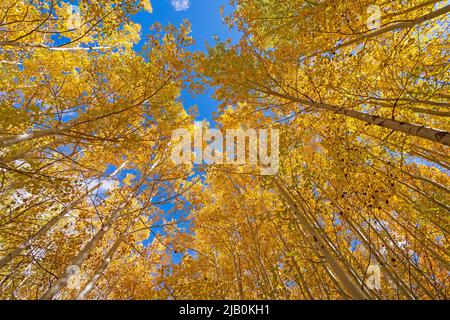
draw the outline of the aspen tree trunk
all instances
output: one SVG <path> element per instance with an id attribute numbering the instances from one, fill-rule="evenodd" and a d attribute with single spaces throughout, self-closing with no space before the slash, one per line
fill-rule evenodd
<path id="1" fill-rule="evenodd" d="M 28 154 L 34 152 L 42 151 L 49 147 L 53 145 L 53 142 L 51 142 L 44 144 L 44 145 L 33 148 L 20 153 L 12 156 L 8 156 L 7 158 L 0 158 L 0 162 L 7 163 L 9 163 L 19 159 L 24 159 L 27 155 Z"/>
<path id="2" fill-rule="evenodd" d="M 287 202 L 289 206 L 294 212 L 297 219 L 306 232 L 313 240 L 319 255 L 322 256 L 333 272 L 342 284 L 344 288 L 348 291 L 352 298 L 358 300 L 362 300 L 367 299 L 367 295 L 357 286 L 342 267 L 335 257 L 331 253 L 328 249 L 326 242 L 322 237 L 302 214 L 294 201 L 281 184 L 278 178 L 274 178 L 273 180 L 276 187 L 282 196 L 283 199 Z"/>
<path id="3" fill-rule="evenodd" d="M 306 292 L 306 294 L 305 294 L 302 289 L 302 294 L 304 295 L 306 299 L 315 300 L 315 299 L 310 290 L 297 263 L 294 258 L 290 255 L 290 259 L 293 266 L 297 274 L 301 284 Z M 272 223 L 283 245 L 286 256 L 288 256 L 287 253 L 292 251 L 292 250 L 284 238 L 277 224 L 272 221 Z"/>
<path id="4" fill-rule="evenodd" d="M 24 43 L 6 42 L 0 42 L 0 47 L 5 46 L 19 47 L 26 48 L 37 48 L 44 49 L 52 51 L 97 51 L 114 49 L 114 47 L 106 46 L 84 47 L 63 47 L 49 46 L 41 44 Z"/>
<path id="5" fill-rule="evenodd" d="M 103 238 L 105 234 L 109 231 L 114 222 L 116 221 L 123 209 L 125 209 L 128 204 L 136 194 L 140 188 L 136 188 L 119 207 L 114 210 L 108 220 L 89 242 L 85 245 L 75 257 L 69 265 L 69 267 L 74 267 L 81 268 L 82 264 L 87 260 L 89 256 L 92 251 Z M 70 276 L 69 269 L 66 269 L 60 277 L 56 281 L 40 298 L 40 300 L 52 300 L 60 291 L 66 285 L 68 280 Z M 145 175 L 143 175 L 138 185 L 142 185 L 145 179 Z M 159 160 L 152 165 L 151 170 L 158 165 L 159 161 Z M 116 244 L 120 246 L 120 243 Z M 112 253 L 114 254 L 115 249 Z"/>
<path id="6" fill-rule="evenodd" d="M 388 18 L 400 15 L 403 15 L 407 13 L 415 11 L 424 7 L 427 6 L 441 2 L 443 0 L 430 0 L 419 4 L 411 8 L 407 9 L 403 11 L 397 12 L 390 14 L 387 15 Z"/>
<path id="7" fill-rule="evenodd" d="M 435 157 L 437 156 L 430 153 L 429 154 L 427 150 L 420 149 L 418 145 L 414 145 L 411 149 L 406 151 L 404 150 L 403 152 L 410 155 L 422 158 L 423 159 L 438 165 L 445 169 L 450 170 L 450 166 L 448 163 L 444 163 L 445 159 L 438 159 Z M 362 134 L 376 140 L 386 144 L 387 146 L 399 149 L 401 149 L 401 147 L 391 142 L 387 141 L 383 141 L 381 138 L 365 132 L 362 133 Z M 447 156 L 443 156 L 444 158 Z"/>
<path id="8" fill-rule="evenodd" d="M 94 117 L 94 118 L 86 120 L 82 120 L 78 122 L 71 123 L 61 128 L 56 128 L 44 129 L 39 131 L 35 131 L 28 133 L 16 135 L 12 136 L 8 138 L 4 138 L 0 139 L 0 149 L 12 146 L 19 143 L 29 141 L 35 139 L 53 135 L 61 134 L 68 131 L 73 128 L 83 124 L 107 118 L 111 116 L 120 114 L 127 111 L 131 110 L 139 106 L 146 101 L 159 93 L 167 84 L 171 78 L 170 76 L 158 89 L 151 94 L 145 97 L 133 105 L 129 106 L 117 111 L 112 111 L 108 113 Z"/>
<path id="9" fill-rule="evenodd" d="M 350 40 L 335 47 L 326 50 L 322 50 L 301 59 L 301 62 L 305 60 L 326 52 L 335 51 L 347 47 L 351 45 L 358 44 L 366 40 L 371 39 L 386 33 L 389 32 L 401 29 L 410 28 L 415 26 L 419 24 L 433 19 L 446 14 L 450 11 L 450 4 L 444 7 L 425 15 L 419 17 L 415 19 L 386 26 L 377 30 L 371 32 L 367 34 L 352 40 Z M 420 5 L 416 7 L 420 8 Z"/>
<path id="10" fill-rule="evenodd" d="M 63 210 L 62 212 L 52 219 L 38 231 L 32 236 L 21 244 L 15 249 L 10 253 L 1 259 L 0 260 L 0 268 L 2 268 L 9 263 L 18 256 L 25 250 L 31 246 L 33 242 L 34 242 L 40 238 L 44 235 L 59 221 L 76 205 L 80 203 L 79 199 L 71 204 L 70 208 Z"/>
<path id="11" fill-rule="evenodd" d="M 129 229 L 133 224 L 135 222 L 138 220 L 139 216 L 135 219 L 134 219 L 120 235 L 113 245 L 108 251 L 103 258 L 102 262 L 95 271 L 94 275 L 90 279 L 77 295 L 76 300 L 84 300 L 87 295 L 91 292 L 94 286 L 105 270 L 106 270 L 110 263 L 117 250 L 124 240 Z"/>
<path id="12" fill-rule="evenodd" d="M 80 251 L 75 257 L 72 261 L 69 266 L 81 268 L 82 264 L 86 261 L 92 251 L 96 246 L 103 238 L 105 234 L 109 231 L 112 225 L 116 220 L 119 215 L 126 206 L 131 198 L 131 195 L 127 200 L 122 203 L 119 207 L 115 209 L 107 221 L 102 227 L 94 236 Z M 40 300 L 52 300 L 66 284 L 69 279 L 69 270 L 66 269 L 60 277 L 56 281 L 40 298 Z"/>
<path id="13" fill-rule="evenodd" d="M 9 263 L 14 259 L 20 255 L 23 251 L 30 247 L 33 243 L 44 235 L 52 228 L 69 212 L 75 207 L 84 201 L 88 195 L 101 186 L 102 182 L 100 182 L 91 188 L 87 191 L 81 196 L 74 201 L 65 209 L 59 214 L 53 218 L 38 231 L 28 239 L 21 244 L 15 249 L 10 253 L 4 257 L 0 259 L 0 269 Z M 115 171 L 109 176 L 113 176 L 117 174 L 126 165 L 126 161 Z"/>
<path id="14" fill-rule="evenodd" d="M 265 267 L 264 263 L 261 259 L 260 251 L 260 247 L 256 240 L 254 233 L 253 227 L 249 221 L 249 218 L 247 214 L 245 214 L 245 219 L 250 231 L 251 238 L 252 238 L 255 249 L 257 252 L 256 259 L 258 266 L 256 268 L 260 270 L 263 281 L 266 285 L 271 291 L 269 292 L 274 292 L 275 288 L 270 280 Z M 243 193 L 238 186 L 229 175 L 226 175 L 232 184 L 235 190 L 241 195 L 243 194 Z M 266 293 L 268 297 L 271 297 L 271 294 L 267 293 Z"/>
<path id="15" fill-rule="evenodd" d="M 402 102 L 407 102 L 415 104 L 421 104 L 433 106 L 446 108 L 450 108 L 450 103 L 444 102 L 434 101 L 430 100 L 416 99 L 406 97 L 404 98 L 388 98 L 368 97 L 369 101 L 373 101 L 377 103 L 387 102 L 391 103 Z M 434 112 L 432 110 L 424 109 L 430 112 Z"/>
<path id="16" fill-rule="evenodd" d="M 63 128 L 58 128 L 44 129 L 39 131 L 35 131 L 28 133 L 17 135 L 12 136 L 12 137 L 0 139 L 0 148 L 10 147 L 10 146 L 35 139 L 62 133 L 70 129 L 72 127 L 70 126 Z"/>
<path id="17" fill-rule="evenodd" d="M 86 297 L 92 290 L 94 286 L 105 270 L 106 270 L 110 263 L 117 250 L 123 241 L 125 237 L 125 233 L 123 233 L 115 242 L 108 252 L 106 254 L 103 259 L 101 264 L 96 270 L 94 274 L 88 282 L 79 293 L 76 298 L 76 300 L 84 300 Z"/>
<path id="18" fill-rule="evenodd" d="M 434 187 L 444 192 L 449 193 L 450 193 L 450 189 L 436 181 L 426 178 L 427 177 L 418 176 L 402 169 L 400 171 L 401 173 L 410 177 L 413 179 L 418 180 L 433 186 Z M 367 150 L 365 152 L 374 158 L 383 163 L 389 165 L 388 161 L 378 156 Z"/>
<path id="19" fill-rule="evenodd" d="M 390 25 L 379 29 L 359 38 L 346 42 L 333 49 L 336 50 L 346 47 L 350 45 L 357 44 L 361 42 L 378 36 L 388 32 L 412 27 L 419 24 L 433 19 L 446 14 L 450 11 L 450 5 L 441 8 L 428 14 L 424 15 L 412 20 Z"/>
<path id="20" fill-rule="evenodd" d="M 356 233 L 359 237 L 370 253 L 383 268 L 393 283 L 397 282 L 399 280 L 398 286 L 402 292 L 409 299 L 416 300 L 417 298 L 414 293 L 409 291 L 407 285 L 398 275 L 391 271 L 387 263 L 382 258 L 378 253 L 376 249 L 361 231 L 361 230 L 354 225 L 350 220 L 346 219 L 345 220 L 349 225 L 352 231 Z"/>
<path id="21" fill-rule="evenodd" d="M 365 293 L 366 295 L 366 299 L 370 299 L 372 300 L 381 298 L 374 293 L 369 291 L 363 280 L 359 277 L 357 272 L 355 269 L 345 258 L 338 250 L 329 237 L 323 233 L 322 238 L 327 245 L 329 249 L 330 255 L 332 255 L 336 261 L 341 261 L 340 266 L 344 269 L 346 273 L 355 284 L 358 287 L 364 292 L 365 287 L 366 289 Z M 301 208 L 303 212 L 303 216 L 311 226 L 314 226 L 315 220 L 306 210 L 305 208 Z M 332 270 L 328 267 L 327 272 L 331 274 L 334 282 L 336 282 L 336 276 L 332 274 Z"/>
<path id="22" fill-rule="evenodd" d="M 395 269 L 391 270 L 388 263 L 383 260 L 359 226 L 356 222 L 355 224 L 348 216 L 344 216 L 340 218 L 347 223 L 352 231 L 357 234 L 359 238 L 373 256 L 379 262 L 382 267 L 387 273 L 388 277 L 392 280 L 393 283 L 396 283 L 398 289 L 409 299 L 414 300 L 418 298 L 417 296 L 398 274 Z M 386 247 L 390 247 L 390 243 L 396 243 L 393 239 L 386 240 L 370 222 L 369 225 L 369 230 L 374 233 L 377 237 Z M 433 297 L 417 278 L 414 274 L 411 274 L 411 277 L 415 280 L 419 287 L 433 299 Z M 356 213 L 360 218 L 364 220 L 364 217 L 360 213 Z M 399 262 L 402 260 L 396 253 L 394 253 Z M 338 205 L 338 208 L 342 211 L 344 211 L 343 208 Z M 389 235 L 388 230 L 385 230 L 386 234 Z M 325 191 L 321 188 L 319 188 L 321 192 Z"/>
<path id="23" fill-rule="evenodd" d="M 450 133 L 446 131 L 441 130 L 404 122 L 396 120 L 384 118 L 379 116 L 367 114 L 357 111 L 324 103 L 320 103 L 283 94 L 281 94 L 271 90 L 259 90 L 259 91 L 285 99 L 297 103 L 319 109 L 330 111 L 352 118 L 363 121 L 369 124 L 374 125 L 415 136 L 445 145 L 450 146 Z"/>

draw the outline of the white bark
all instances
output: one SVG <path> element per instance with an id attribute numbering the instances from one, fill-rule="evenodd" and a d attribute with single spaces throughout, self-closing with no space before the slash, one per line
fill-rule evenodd
<path id="1" fill-rule="evenodd" d="M 107 221 L 102 227 L 94 236 L 80 251 L 74 258 L 70 264 L 70 267 L 74 267 L 81 268 L 82 264 L 86 261 L 92 251 L 96 246 L 103 238 L 105 234 L 109 231 L 112 225 L 129 202 L 130 197 L 128 200 L 123 202 L 120 206 L 113 211 L 111 215 Z M 69 278 L 70 274 L 67 268 L 60 277 L 56 281 L 40 298 L 40 300 L 52 300 L 57 293 L 66 285 Z"/>
<path id="2" fill-rule="evenodd" d="M 95 273 L 88 282 L 79 293 L 76 298 L 76 300 L 84 300 L 86 297 L 92 290 L 94 286 L 103 273 L 105 271 L 112 260 L 114 255 L 122 242 L 123 242 L 125 236 L 123 233 L 116 241 L 114 244 L 104 257 L 100 266 L 96 269 Z"/>
<path id="3" fill-rule="evenodd" d="M 320 103 L 283 94 L 278 93 L 274 91 L 265 89 L 267 90 L 259 90 L 262 92 L 304 105 L 319 109 L 330 111 L 356 119 L 363 121 L 369 124 L 374 125 L 415 136 L 435 142 L 450 146 L 450 133 L 446 131 L 441 130 L 404 122 L 396 120 L 384 118 L 379 116 L 364 113 L 346 108 L 324 103 Z"/>
<path id="4" fill-rule="evenodd" d="M 75 207 L 85 200 L 88 195 L 97 189 L 104 183 L 100 181 L 100 182 L 93 187 L 89 189 L 78 198 L 69 204 L 70 205 L 59 214 L 53 218 L 38 231 L 33 235 L 21 244 L 10 253 L 4 257 L 0 258 L 0 269 L 9 263 L 14 259 L 19 256 L 22 252 L 31 246 L 35 241 L 39 239 L 44 235 L 52 228 L 68 213 Z M 116 175 L 126 165 L 126 161 L 116 170 L 110 176 Z"/>
<path id="5" fill-rule="evenodd" d="M 11 136 L 12 137 L 0 139 L 0 148 L 2 148 L 9 147 L 22 142 L 28 141 L 33 139 L 40 138 L 57 134 L 62 133 L 71 128 L 69 127 L 65 127 L 67 128 L 58 128 L 44 129 L 39 131 L 35 131 L 28 133 Z"/>
<path id="6" fill-rule="evenodd" d="M 293 210 L 296 217 L 304 230 L 311 238 L 319 255 L 323 257 L 333 273 L 339 280 L 342 285 L 346 289 L 353 299 L 360 300 L 367 299 L 367 295 L 363 292 L 361 288 L 357 286 L 338 261 L 328 249 L 325 239 L 320 235 L 303 215 L 289 194 L 280 183 L 278 177 L 273 179 L 275 185 L 288 205 Z"/>
<path id="7" fill-rule="evenodd" d="M 450 10 L 450 4 L 444 7 L 425 15 L 412 20 L 402 22 L 390 25 L 371 32 L 367 34 L 352 40 L 342 43 L 342 44 L 330 49 L 318 51 L 313 54 L 303 58 L 300 60 L 303 61 L 313 57 L 326 52 L 335 51 L 347 47 L 351 45 L 358 44 L 366 40 L 371 39 L 386 33 L 389 32 L 402 29 L 409 28 L 422 23 L 436 18 L 443 15 L 447 14 Z"/>

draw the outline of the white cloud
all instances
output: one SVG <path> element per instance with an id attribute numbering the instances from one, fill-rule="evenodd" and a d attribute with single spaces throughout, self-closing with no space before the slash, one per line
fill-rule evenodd
<path id="1" fill-rule="evenodd" d="M 102 194 L 106 193 L 114 187 L 115 181 L 111 179 L 108 179 L 100 180 L 96 178 L 95 178 L 90 181 L 87 184 L 88 189 L 94 188 L 94 187 L 98 186 L 98 190 L 94 190 L 93 194 L 98 194 L 96 193 Z"/>
<path id="2" fill-rule="evenodd" d="M 107 192 L 111 190 L 114 186 L 115 184 L 115 180 L 109 179 L 103 181 L 100 187 L 100 192 Z"/>
<path id="3" fill-rule="evenodd" d="M 102 179 L 94 178 L 89 180 L 85 180 L 87 190 L 88 189 L 96 188 L 89 195 L 87 200 L 93 205 L 97 205 L 104 199 L 108 197 L 107 192 L 114 188 L 116 181 L 112 179 Z"/>
<path id="4" fill-rule="evenodd" d="M 175 10 L 178 11 L 185 11 L 185 10 L 189 9 L 190 5 L 190 1 L 188 0 L 171 0 L 171 3 Z"/>

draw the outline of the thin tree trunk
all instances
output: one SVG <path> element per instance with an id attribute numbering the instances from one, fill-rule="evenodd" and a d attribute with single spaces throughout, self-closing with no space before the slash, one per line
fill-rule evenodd
<path id="1" fill-rule="evenodd" d="M 450 112 L 446 112 L 433 110 L 424 108 L 416 107 L 408 105 L 402 105 L 398 107 L 401 107 L 418 113 L 431 115 L 441 117 L 450 117 Z M 373 104 L 380 108 L 386 108 L 393 109 L 396 107 L 395 104 L 393 104 L 385 102 L 374 101 L 370 101 L 367 103 Z"/>
<path id="2" fill-rule="evenodd" d="M 85 200 L 88 195 L 101 186 L 102 182 L 100 182 L 88 190 L 81 196 L 74 201 L 65 209 L 59 214 L 53 218 L 38 231 L 32 236 L 21 244 L 15 249 L 10 253 L 4 257 L 0 259 L 0 269 L 9 263 L 14 259 L 19 256 L 22 252 L 32 245 L 33 243 L 44 235 L 53 227 L 69 212 L 75 207 Z M 125 166 L 126 162 L 125 162 L 116 170 L 109 176 L 114 176 Z"/>
<path id="3" fill-rule="evenodd" d="M 35 131 L 28 133 L 17 135 L 12 136 L 8 138 L 6 138 L 0 139 L 0 148 L 3 148 L 12 146 L 19 143 L 35 139 L 53 135 L 59 134 L 64 132 L 71 128 L 70 126 L 62 128 L 58 128 L 44 129 L 39 131 Z"/>
<path id="4" fill-rule="evenodd" d="M 7 164 L 16 160 L 20 159 L 24 159 L 27 155 L 27 154 L 37 152 L 42 151 L 52 146 L 54 142 L 50 142 L 43 145 L 30 149 L 20 153 L 16 154 L 12 156 L 9 156 L 5 158 L 0 158 L 0 162 Z"/>
<path id="5" fill-rule="evenodd" d="M 102 262 L 96 270 L 94 274 L 88 282 L 79 293 L 76 298 L 76 300 L 85 300 L 86 296 L 91 292 L 94 286 L 105 270 L 106 270 L 110 263 L 117 250 L 125 238 L 125 234 L 122 234 L 116 241 L 104 257 Z"/>
<path id="6" fill-rule="evenodd" d="M 326 242 L 322 237 L 302 214 L 291 197 L 281 184 L 278 178 L 274 178 L 273 180 L 276 187 L 289 206 L 294 212 L 297 219 L 301 224 L 301 225 L 307 233 L 313 240 L 319 256 L 322 256 L 331 269 L 335 276 L 336 276 L 353 299 L 362 300 L 367 299 L 367 295 L 357 286 L 342 267 L 335 257 L 331 253 L 328 249 Z"/>
<path id="7" fill-rule="evenodd" d="M 73 259 L 69 266 L 81 268 L 82 264 L 86 261 L 92 251 L 96 246 L 103 238 L 105 234 L 109 231 L 112 225 L 116 220 L 119 215 L 126 206 L 131 198 L 131 195 L 127 200 L 122 203 L 119 207 L 114 210 L 108 220 L 89 242 L 87 243 Z M 51 300 L 59 293 L 62 288 L 66 285 L 70 275 L 68 268 L 62 274 L 56 281 L 40 298 L 40 300 Z"/>
<path id="8" fill-rule="evenodd" d="M 94 286 L 103 273 L 107 268 L 112 260 L 112 259 L 120 245 L 122 244 L 130 227 L 138 220 L 139 216 L 128 224 L 127 228 L 122 232 L 113 245 L 108 251 L 105 255 L 101 263 L 95 271 L 94 275 L 91 278 L 81 290 L 75 299 L 78 300 L 85 300 L 85 297 L 93 290 Z"/>
<path id="9" fill-rule="evenodd" d="M 78 46 L 74 47 L 64 47 L 50 46 L 42 44 L 23 43 L 5 42 L 0 42 L 0 47 L 4 47 L 8 46 L 24 48 L 35 48 L 44 49 L 52 51 L 95 51 L 108 50 L 116 48 L 117 47 L 105 46 L 100 46 L 82 47 Z"/>
<path id="10" fill-rule="evenodd" d="M 377 102 L 383 101 L 384 102 L 395 102 L 393 103 L 400 102 L 407 102 L 415 104 L 420 104 L 439 107 L 448 108 L 450 108 L 450 103 L 446 102 L 439 102 L 428 100 L 419 99 L 407 98 L 386 98 L 370 97 L 369 99 L 374 101 Z"/>
<path id="11" fill-rule="evenodd" d="M 172 77 L 170 77 L 162 83 L 163 84 L 150 94 L 139 99 L 136 103 L 122 109 L 116 111 L 112 111 L 103 115 L 100 115 L 93 118 L 70 123 L 63 127 L 59 128 L 55 128 L 45 129 L 28 133 L 16 135 L 12 136 L 8 138 L 4 138 L 0 139 L 0 149 L 12 146 L 19 143 L 24 142 L 43 137 L 61 134 L 71 130 L 72 128 L 88 123 L 95 121 L 101 120 L 112 116 L 120 114 L 138 107 L 143 103 L 156 95 L 168 84 Z"/>
<path id="12" fill-rule="evenodd" d="M 425 22 L 446 14 L 450 11 L 450 5 L 449 5 L 437 10 L 425 15 L 419 17 L 415 19 L 390 25 L 371 32 L 367 34 L 352 40 L 350 40 L 330 49 L 322 50 L 301 59 L 301 61 L 305 61 L 305 60 L 326 52 L 335 51 L 347 47 L 351 45 L 358 44 L 366 40 L 371 39 L 386 33 L 389 32 L 401 29 L 410 28 L 421 23 Z"/>
<path id="13" fill-rule="evenodd" d="M 297 274 L 301 284 L 303 286 L 302 294 L 308 299 L 312 300 L 316 300 L 315 299 L 310 290 L 296 261 L 291 255 L 290 257 L 291 263 Z M 276 223 L 272 221 L 273 224 L 283 245 L 286 256 L 290 256 L 286 254 L 292 251 L 292 250 L 284 238 L 279 228 Z M 303 291 L 304 289 L 306 292 L 306 295 Z"/>

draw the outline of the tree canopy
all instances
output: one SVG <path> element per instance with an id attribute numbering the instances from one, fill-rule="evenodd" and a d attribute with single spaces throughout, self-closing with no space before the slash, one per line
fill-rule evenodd
<path id="1" fill-rule="evenodd" d="M 232 12 L 223 15 L 224 23 L 241 34 L 238 41 L 218 40 L 204 52 L 194 51 L 189 21 L 178 26 L 155 23 L 145 38 L 133 15 L 143 10 L 156 15 L 149 1 L 77 1 L 77 10 L 67 1 L 4 0 L 0 5 L 0 299 L 449 299 L 450 177 L 449 6 L 446 1 L 378 1 L 231 0 Z M 183 91 L 195 95 L 211 87 L 219 104 L 214 121 L 219 129 L 275 129 L 280 131 L 280 165 L 276 175 L 262 175 L 250 164 L 192 165 L 171 162 L 171 134 L 181 128 L 191 133 L 196 114 L 179 99 Z"/>

